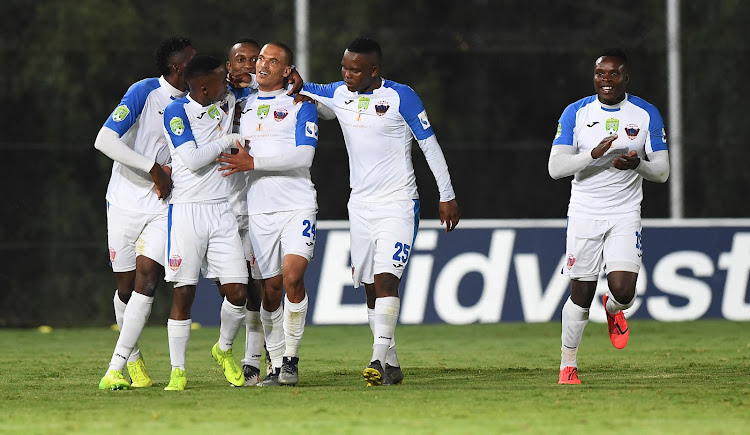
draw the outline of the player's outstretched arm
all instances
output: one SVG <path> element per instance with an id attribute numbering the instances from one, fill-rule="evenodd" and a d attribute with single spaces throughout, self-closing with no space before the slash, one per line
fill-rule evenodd
<path id="1" fill-rule="evenodd" d="M 216 160 L 222 164 L 218 169 L 218 170 L 223 172 L 223 176 L 228 176 L 238 172 L 249 171 L 255 169 L 254 161 L 254 157 L 250 155 L 246 149 L 237 140 L 236 144 L 238 151 L 236 154 L 222 152 Z"/>
<path id="2" fill-rule="evenodd" d="M 287 80 L 291 88 L 287 94 L 287 95 L 292 95 L 297 94 L 301 91 L 303 87 L 304 81 L 299 73 L 296 68 L 292 67 L 290 75 Z"/>
<path id="3" fill-rule="evenodd" d="M 439 202 L 439 212 L 441 224 L 446 223 L 446 232 L 450 232 L 454 230 L 460 219 L 460 210 L 456 198 L 446 202 Z"/>

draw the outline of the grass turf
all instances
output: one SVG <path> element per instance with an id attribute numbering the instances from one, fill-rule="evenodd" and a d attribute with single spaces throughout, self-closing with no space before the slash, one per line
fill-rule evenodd
<path id="1" fill-rule="evenodd" d="M 230 388 L 209 352 L 218 335 L 217 327 L 192 331 L 187 358 L 188 389 L 183 392 L 164 392 L 170 369 L 166 327 L 148 327 L 139 341 L 155 387 L 128 391 L 99 391 L 97 383 L 106 370 L 118 334 L 106 328 L 56 329 L 44 335 L 34 330 L 0 330 L 0 433 L 231 433 L 256 429 L 300 433 L 600 433 L 623 430 L 634 433 L 747 433 L 750 422 L 750 335 L 747 324 L 711 319 L 687 323 L 664 323 L 632 320 L 630 344 L 618 352 L 609 342 L 605 325 L 589 323 L 579 353 L 579 374 L 583 385 L 558 385 L 560 324 L 440 325 L 398 326 L 397 333 L 399 356 L 407 379 L 401 386 L 366 388 L 361 373 L 370 358 L 372 337 L 368 326 L 307 327 L 301 348 L 300 385 L 295 388 Z M 235 345 L 238 362 L 244 348 L 244 327 Z"/>

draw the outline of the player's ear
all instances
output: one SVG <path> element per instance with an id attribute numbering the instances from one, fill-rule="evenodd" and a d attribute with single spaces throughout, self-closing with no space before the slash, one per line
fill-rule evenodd
<path id="1" fill-rule="evenodd" d="M 374 65 L 372 70 L 371 77 L 375 78 L 376 77 L 378 76 L 379 72 L 379 67 L 378 65 Z"/>
<path id="2" fill-rule="evenodd" d="M 285 78 L 289 78 L 291 75 L 292 70 L 291 66 L 286 66 L 284 70 L 283 77 Z"/>

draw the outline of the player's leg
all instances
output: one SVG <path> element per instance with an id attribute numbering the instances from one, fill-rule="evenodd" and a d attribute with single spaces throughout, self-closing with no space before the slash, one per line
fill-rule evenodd
<path id="1" fill-rule="evenodd" d="M 262 297 L 261 292 L 260 281 L 250 278 L 247 289 L 248 294 L 246 306 L 245 319 L 246 334 L 245 351 L 245 356 L 242 361 L 242 368 L 245 379 L 245 386 L 257 385 L 260 381 L 260 361 L 265 342 L 260 312 L 260 308 Z M 251 265 L 248 261 L 248 271 L 251 271 Z"/>
<path id="2" fill-rule="evenodd" d="M 569 217 L 566 241 L 566 250 L 567 262 L 563 272 L 571 278 L 571 293 L 562 310 L 561 358 L 559 380 L 559 384 L 580 384 L 577 373 L 577 354 L 584 330 L 589 318 L 589 310 L 595 294 L 602 260 L 603 238 L 606 227 L 599 221 Z"/>
<path id="3" fill-rule="evenodd" d="M 604 259 L 609 289 L 608 293 L 603 296 L 603 303 L 607 317 L 609 336 L 614 347 L 621 349 L 625 347 L 629 338 L 629 327 L 625 318 L 623 311 L 633 305 L 636 295 L 636 283 L 641 264 L 642 248 L 640 216 L 634 215 L 613 222 L 604 243 Z"/>
<path id="4" fill-rule="evenodd" d="M 271 359 L 272 371 L 259 385 L 264 387 L 279 386 L 279 378 L 285 350 L 284 319 L 284 310 L 282 305 L 283 291 L 283 276 L 281 274 L 261 280 L 262 294 L 262 302 L 260 311 L 267 351 Z"/>
<path id="5" fill-rule="evenodd" d="M 184 390 L 187 382 L 186 377 L 186 352 L 191 330 L 191 310 L 195 295 L 196 288 L 195 284 L 186 284 L 177 282 L 175 286 L 172 306 L 167 324 L 170 359 L 172 370 L 170 376 L 170 381 L 165 390 L 178 391 Z"/>

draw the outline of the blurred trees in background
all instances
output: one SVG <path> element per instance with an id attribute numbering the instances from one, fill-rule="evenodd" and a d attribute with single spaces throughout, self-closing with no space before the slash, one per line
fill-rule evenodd
<path id="1" fill-rule="evenodd" d="M 0 36 L 0 94 L 3 125 L 0 143 L 6 165 L 2 173 L 5 195 L 0 232 L 0 326 L 99 324 L 112 322 L 111 298 L 116 285 L 108 266 L 104 196 L 112 162 L 92 147 L 95 135 L 132 82 L 157 75 L 153 53 L 161 40 L 174 34 L 189 36 L 200 52 L 224 57 L 233 40 L 244 37 L 285 42 L 294 48 L 294 1 L 286 0 L 175 2 L 78 0 L 74 2 L 5 0 L 0 7 L 4 21 Z M 564 218 L 569 194 L 569 181 L 552 181 L 547 174 L 547 156 L 558 118 L 567 104 L 592 93 L 592 63 L 604 47 L 620 46 L 630 55 L 630 92 L 658 106 L 668 126 L 665 2 L 648 0 L 601 2 L 579 0 L 557 1 L 360 1 L 310 0 L 310 70 L 302 73 L 308 81 L 325 82 L 340 80 L 340 56 L 351 39 L 364 34 L 379 40 L 383 48 L 382 76 L 411 85 L 421 95 L 447 159 L 464 218 Z M 750 3 L 738 0 L 682 1 L 682 39 L 685 207 L 686 217 L 747 217 L 750 172 L 740 163 L 750 130 L 741 102 L 750 51 L 743 27 L 750 21 Z M 337 122 L 323 122 L 313 173 L 320 205 L 319 219 L 345 219 L 349 189 L 346 151 Z M 413 155 L 422 199 L 422 218 L 436 218 L 438 198 L 433 178 L 417 146 Z M 669 186 L 644 183 L 643 217 L 669 217 Z M 163 285 L 151 318 L 161 324 L 172 296 Z"/>

